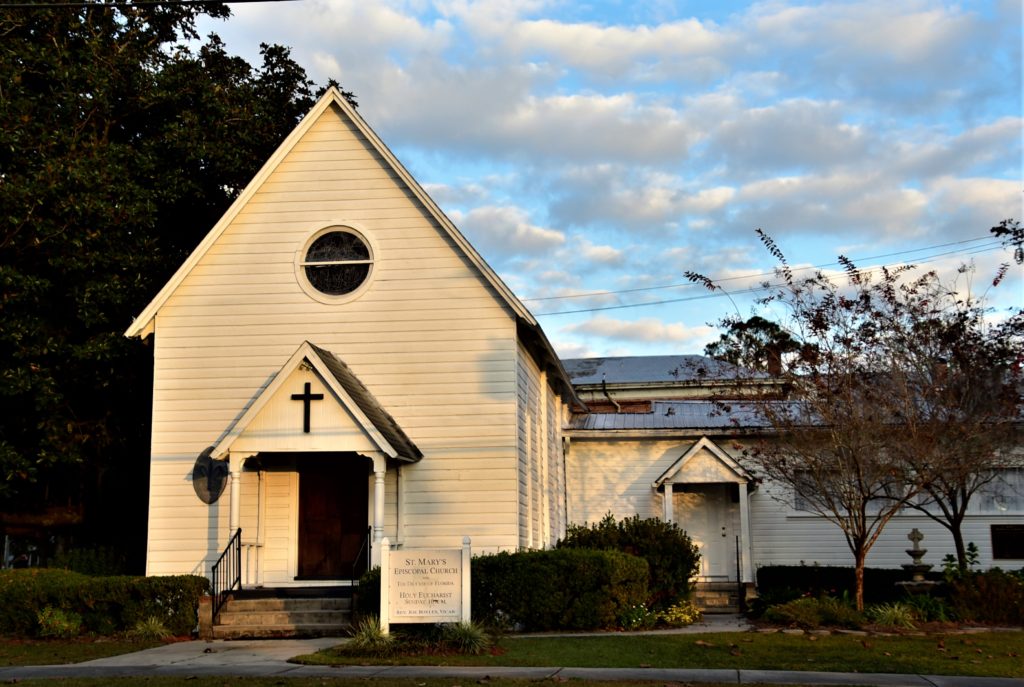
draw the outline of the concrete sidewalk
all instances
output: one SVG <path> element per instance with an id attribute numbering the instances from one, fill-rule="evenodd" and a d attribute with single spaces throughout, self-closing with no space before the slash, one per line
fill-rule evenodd
<path id="1" fill-rule="evenodd" d="M 453 678 L 461 680 L 478 680 L 489 676 L 537 680 L 545 678 L 696 683 L 823 685 L 861 685 L 873 687 L 1024 687 L 1024 679 L 908 675 L 717 669 L 596 668 L 548 667 L 379 666 L 304 666 L 286 662 L 293 656 L 310 653 L 341 643 L 343 638 L 320 638 L 300 640 L 202 641 L 181 642 L 129 654 L 69 665 L 0 668 L 0 681 L 40 678 L 168 676 L 238 676 L 386 678 Z"/>

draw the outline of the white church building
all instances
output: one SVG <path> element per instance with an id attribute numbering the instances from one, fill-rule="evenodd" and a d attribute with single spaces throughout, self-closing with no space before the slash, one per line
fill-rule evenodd
<path id="1" fill-rule="evenodd" d="M 469 535 L 476 553 L 550 547 L 571 524 L 636 514 L 676 521 L 702 548 L 702 580 L 751 583 L 760 564 L 853 564 L 839 528 L 788 503 L 770 484 L 759 484 L 743 466 L 734 426 L 711 411 L 706 391 L 714 376 L 679 374 L 673 356 L 560 361 L 537 321 L 338 91 L 330 89 L 275 152 L 226 213 L 125 333 L 152 340 L 154 379 L 147 575 L 207 574 L 239 529 L 243 586 L 285 587 L 345 584 L 375 558 L 383 536 L 399 548 L 457 546 Z M 963 530 L 979 548 L 982 565 L 1024 566 L 1024 479 L 1011 499 L 979 499 Z M 946 531 L 921 515 L 898 516 L 871 552 L 869 566 L 895 567 L 908 562 L 906 534 L 915 527 L 924 532 L 929 564 L 954 549 Z M 223 495 L 200 498 L 197 456 L 206 453 L 204 473 L 223 469 Z"/>

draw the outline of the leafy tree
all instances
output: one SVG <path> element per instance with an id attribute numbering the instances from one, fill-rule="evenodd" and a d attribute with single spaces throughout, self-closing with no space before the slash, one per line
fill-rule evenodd
<path id="1" fill-rule="evenodd" d="M 149 423 L 150 353 L 139 343 L 120 334 L 186 256 L 312 103 L 312 84 L 284 47 L 262 45 L 262 65 L 256 68 L 225 52 L 223 43 L 214 35 L 195 50 L 179 42 L 198 39 L 194 25 L 198 16 L 228 17 L 225 4 L 112 6 L 98 3 L 79 8 L 0 9 L 0 319 L 0 507 L 4 514 L 61 506 L 79 518 L 84 507 L 106 505 L 112 517 L 130 504 L 139 516 L 118 521 L 144 534 Z"/>
<path id="2" fill-rule="evenodd" d="M 796 499 L 800 506 L 838 525 L 855 559 L 857 609 L 863 608 L 863 571 L 868 553 L 890 520 L 904 508 L 918 506 L 952 531 L 956 541 L 969 498 L 1014 460 L 1007 450 L 1019 418 L 1022 317 L 1020 311 L 997 326 L 987 326 L 980 302 L 943 283 L 934 271 L 915 276 L 911 267 L 885 269 L 874 276 L 841 256 L 846 275 L 839 279 L 820 271 L 798 279 L 771 238 L 759 230 L 762 242 L 781 265 L 776 271 L 777 280 L 761 303 L 785 314 L 784 330 L 795 342 L 795 354 L 783 358 L 777 376 L 785 395 L 748 395 L 744 401 L 768 431 L 744 456 L 757 473 L 783 488 L 772 493 L 779 499 Z M 716 287 L 705 276 L 689 275 L 692 280 Z"/>
<path id="3" fill-rule="evenodd" d="M 781 369 L 782 357 L 798 350 L 800 346 L 794 338 L 777 324 L 758 315 L 754 315 L 746 320 L 735 319 L 727 320 L 727 331 L 720 336 L 719 340 L 705 346 L 705 354 L 716 359 L 723 360 L 750 370 L 778 373 Z"/>

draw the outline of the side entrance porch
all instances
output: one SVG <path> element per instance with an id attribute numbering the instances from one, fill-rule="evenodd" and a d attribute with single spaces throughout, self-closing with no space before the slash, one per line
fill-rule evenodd
<path id="1" fill-rule="evenodd" d="M 754 584 L 749 501 L 753 478 L 742 466 L 709 437 L 700 435 L 689 439 L 666 436 L 645 436 L 642 429 L 635 433 L 622 431 L 615 439 L 590 430 L 585 423 L 601 422 L 592 415 L 579 419 L 567 448 L 566 457 L 570 520 L 579 524 L 598 521 L 610 512 L 616 519 L 636 515 L 642 518 L 657 518 L 677 524 L 696 543 L 701 555 L 695 601 L 707 612 L 735 612 Z M 640 424 L 644 416 L 623 414 L 614 419 L 620 425 L 633 420 Z"/>

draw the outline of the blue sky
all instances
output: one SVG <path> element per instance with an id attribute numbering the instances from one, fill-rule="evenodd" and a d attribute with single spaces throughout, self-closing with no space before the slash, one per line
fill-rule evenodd
<path id="1" fill-rule="evenodd" d="M 981 293 L 997 265 L 1011 258 L 987 238 L 989 227 L 1008 217 L 1022 218 L 1021 6 L 1017 0 L 961 3 L 932 2 L 580 2 L 301 0 L 233 6 L 233 18 L 202 25 L 255 64 L 260 42 L 286 44 L 317 83 L 334 78 L 358 96 L 361 113 L 503 278 L 530 307 L 563 357 L 692 353 L 717 336 L 714 321 L 736 311 L 731 301 L 684 283 L 687 269 L 723 280 L 742 315 L 751 314 L 752 295 L 743 292 L 763 281 L 775 264 L 753 232 L 760 227 L 773 236 L 793 265 L 829 265 L 841 253 L 864 267 L 912 262 L 953 275 L 961 261 L 975 263 L 973 293 Z M 1024 303 L 1023 271 L 1015 266 L 1010 279 L 989 295 L 995 312 Z"/>

